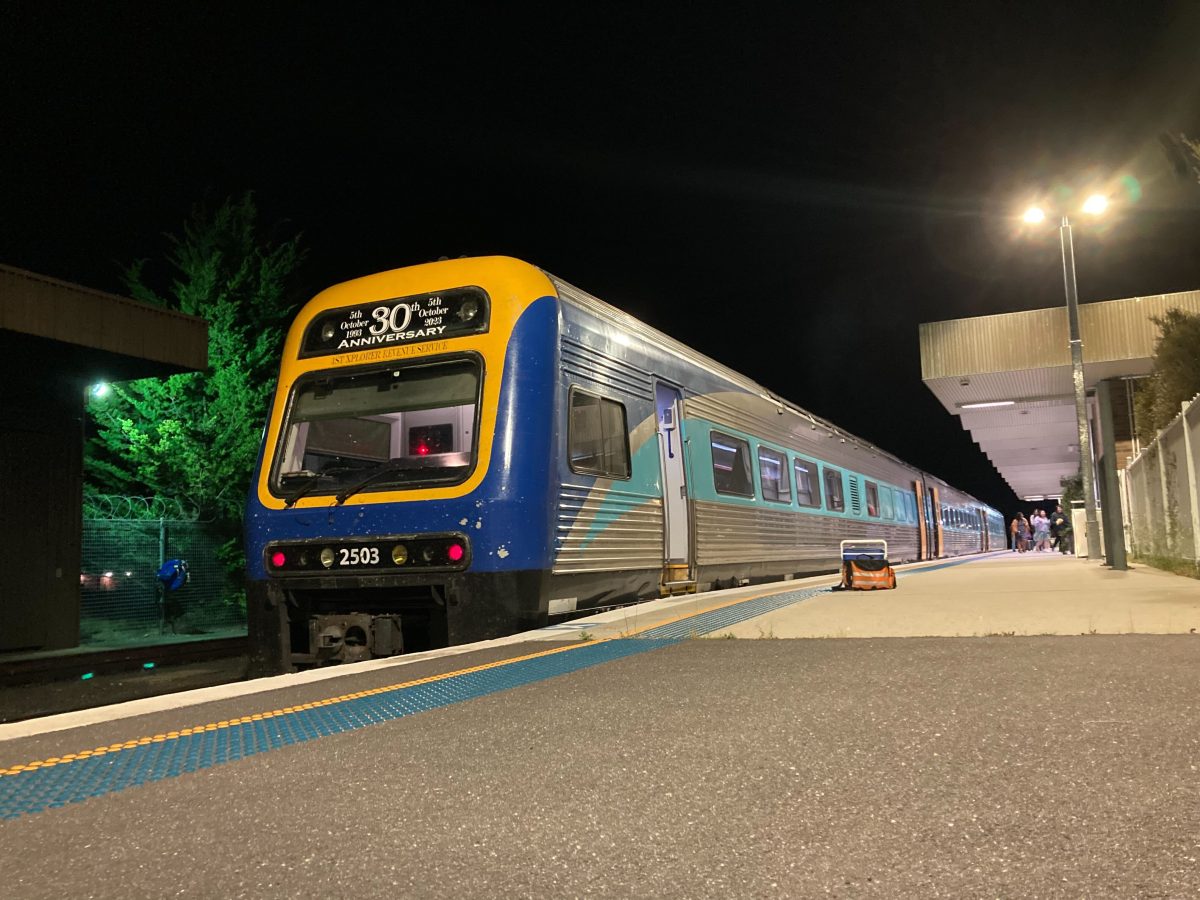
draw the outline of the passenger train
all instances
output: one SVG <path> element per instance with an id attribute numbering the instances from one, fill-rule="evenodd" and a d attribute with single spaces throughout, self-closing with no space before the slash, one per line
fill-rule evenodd
<path id="1" fill-rule="evenodd" d="M 364 277 L 331 287 L 306 304 L 290 330 L 247 509 L 248 617 L 256 671 L 278 671 L 487 639 L 542 624 L 555 617 L 674 594 L 836 571 L 841 539 L 884 538 L 894 562 L 962 555 L 1005 547 L 1004 519 L 996 510 L 782 398 L 638 320 L 532 265 L 506 257 L 440 261 Z"/>

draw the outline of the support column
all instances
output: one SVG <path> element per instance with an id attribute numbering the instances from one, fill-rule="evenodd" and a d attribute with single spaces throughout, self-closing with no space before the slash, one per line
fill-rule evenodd
<path id="1" fill-rule="evenodd" d="M 1158 465 L 1160 493 L 1165 546 L 1161 547 L 1155 547 L 1155 553 L 1165 556 L 1171 555 L 1173 549 L 1174 525 L 1170 512 L 1170 494 L 1166 471 L 1165 458 L 1166 452 L 1165 443 L 1162 439 L 1163 432 L 1159 432 L 1156 441 L 1156 453 Z"/>
<path id="2" fill-rule="evenodd" d="M 1103 380 L 1098 383 L 1097 397 L 1100 423 L 1102 454 L 1100 459 L 1102 499 L 1102 512 L 1104 523 L 1104 549 L 1107 562 L 1113 570 L 1127 570 L 1122 509 L 1122 502 L 1115 464 L 1115 443 L 1111 399 L 1111 381 Z"/>
<path id="3" fill-rule="evenodd" d="M 1200 491 L 1196 466 L 1195 448 L 1191 439 L 1189 428 L 1188 417 L 1189 408 L 1196 406 L 1196 400 L 1182 403 L 1181 425 L 1183 429 L 1186 461 L 1187 480 L 1190 500 L 1193 552 L 1193 558 L 1200 566 L 1200 510 L 1198 498 Z"/>

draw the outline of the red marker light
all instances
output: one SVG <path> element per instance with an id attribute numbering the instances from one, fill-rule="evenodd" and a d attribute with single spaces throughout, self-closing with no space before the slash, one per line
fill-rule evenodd
<path id="1" fill-rule="evenodd" d="M 275 551 L 271 556 L 271 563 L 273 567 L 280 568 L 284 566 L 286 562 L 286 555 L 281 551 Z"/>
<path id="2" fill-rule="evenodd" d="M 430 451 L 428 445 L 423 443 L 418 445 L 416 449 L 418 455 L 428 455 Z"/>
<path id="3" fill-rule="evenodd" d="M 455 562 L 461 561 L 464 555 L 464 549 L 462 545 L 457 543 L 454 543 L 449 546 L 447 553 L 450 561 Z"/>

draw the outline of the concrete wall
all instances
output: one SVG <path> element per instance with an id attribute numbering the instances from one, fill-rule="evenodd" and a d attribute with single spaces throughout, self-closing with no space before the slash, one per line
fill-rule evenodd
<path id="1" fill-rule="evenodd" d="M 79 573 L 81 520 L 83 383 L 54 373 L 49 365 L 15 371 L 9 363 L 0 365 L 0 393 L 5 397 L 0 418 L 0 572 L 0 651 L 70 648 L 77 645 L 79 636 Z"/>

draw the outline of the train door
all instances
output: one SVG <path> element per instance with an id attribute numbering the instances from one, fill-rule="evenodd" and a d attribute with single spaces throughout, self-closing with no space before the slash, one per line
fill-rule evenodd
<path id="1" fill-rule="evenodd" d="M 944 536 L 942 526 L 940 501 L 938 488 L 930 486 L 927 505 L 927 517 L 932 538 L 931 543 L 931 558 L 940 558 L 944 551 Z"/>
<path id="2" fill-rule="evenodd" d="M 990 536 L 986 513 L 983 509 L 976 508 L 976 512 L 979 520 L 980 536 L 980 549 L 982 553 L 990 550 Z"/>
<path id="3" fill-rule="evenodd" d="M 673 593 L 685 590 L 694 585 L 691 569 L 691 543 L 690 512 L 688 504 L 683 442 L 681 433 L 682 399 L 678 389 L 660 382 L 655 387 L 658 438 L 662 473 L 664 538 L 662 585 L 665 593 Z"/>
<path id="4" fill-rule="evenodd" d="M 929 533 L 925 511 L 926 505 L 924 483 L 918 480 L 914 482 L 919 541 L 919 554 L 918 559 L 925 560 L 930 558 Z"/>

